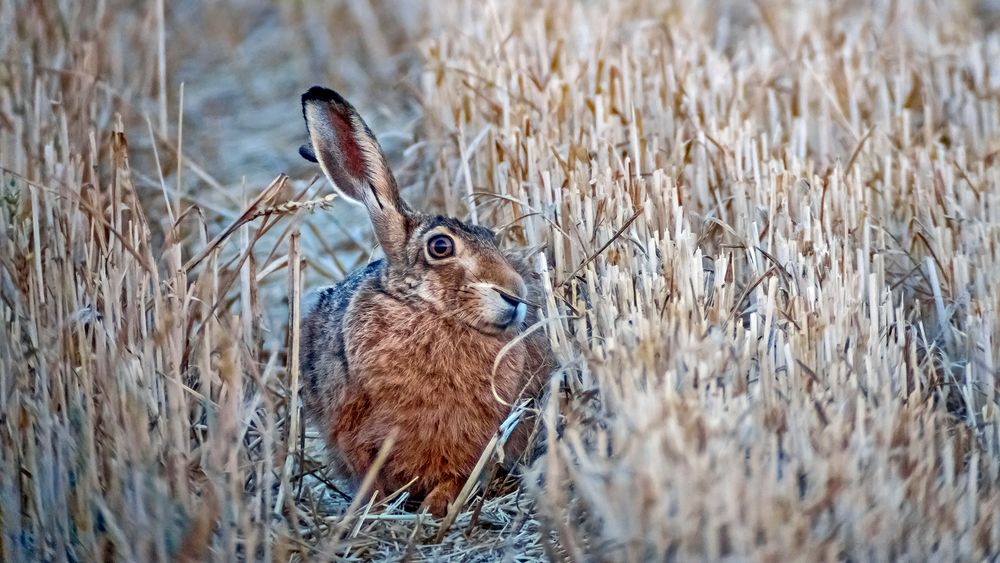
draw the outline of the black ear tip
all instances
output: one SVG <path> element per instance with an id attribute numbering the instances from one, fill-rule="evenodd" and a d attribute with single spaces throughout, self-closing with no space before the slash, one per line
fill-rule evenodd
<path id="1" fill-rule="evenodd" d="M 318 160 L 311 146 L 307 144 L 300 146 L 298 151 L 300 155 L 306 160 L 314 163 L 318 163 Z"/>
<path id="2" fill-rule="evenodd" d="M 345 99 L 338 93 L 331 89 L 320 86 L 314 86 L 302 95 L 302 103 L 304 104 L 308 102 L 315 101 L 334 103 L 340 105 L 349 105 Z"/>

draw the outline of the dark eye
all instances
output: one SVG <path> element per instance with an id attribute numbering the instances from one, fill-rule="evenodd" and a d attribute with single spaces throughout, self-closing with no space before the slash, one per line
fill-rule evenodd
<path id="1" fill-rule="evenodd" d="M 427 250 L 429 255 L 433 258 L 438 259 L 442 259 L 450 257 L 454 255 L 454 242 L 452 238 L 446 235 L 439 234 L 430 238 L 427 243 Z"/>

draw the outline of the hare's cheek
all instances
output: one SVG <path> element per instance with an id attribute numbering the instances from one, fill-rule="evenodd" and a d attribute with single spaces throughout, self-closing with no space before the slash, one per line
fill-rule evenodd
<path id="1" fill-rule="evenodd" d="M 412 295 L 416 296 L 420 301 L 434 310 L 439 311 L 447 311 L 463 305 L 462 294 L 454 291 L 449 291 L 437 280 L 426 279 L 412 289 Z"/>
<path id="2" fill-rule="evenodd" d="M 417 296 L 426 302 L 432 303 L 438 300 L 438 297 L 428 284 L 420 284 L 415 287 L 415 292 Z"/>

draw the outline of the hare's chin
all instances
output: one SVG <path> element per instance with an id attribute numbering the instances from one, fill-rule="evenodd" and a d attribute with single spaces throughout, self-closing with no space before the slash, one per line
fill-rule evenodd
<path id="1" fill-rule="evenodd" d="M 493 334 L 514 333 L 520 332 L 523 327 L 523 323 L 526 316 L 527 309 L 525 304 L 520 303 L 512 312 L 505 314 L 503 318 L 492 317 L 485 315 L 483 317 L 484 324 L 488 325 L 488 329 L 483 332 L 489 332 Z"/>
<path id="2" fill-rule="evenodd" d="M 493 322 L 488 322 L 477 328 L 482 332 L 493 336 L 512 335 L 518 334 L 521 328 L 519 324 L 514 323 L 500 324 Z"/>
<path id="3" fill-rule="evenodd" d="M 493 336 L 499 336 L 507 334 L 515 334 L 521 330 L 521 322 L 501 322 L 489 315 L 485 314 L 480 314 L 474 319 L 469 319 L 465 321 L 467 325 L 481 333 Z"/>

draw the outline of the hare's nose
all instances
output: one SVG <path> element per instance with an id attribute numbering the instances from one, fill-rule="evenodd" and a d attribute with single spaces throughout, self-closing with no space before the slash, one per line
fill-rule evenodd
<path id="1" fill-rule="evenodd" d="M 520 323 L 524 320 L 527 310 L 525 303 L 521 299 L 516 298 L 505 292 L 497 291 L 505 303 L 510 307 L 509 312 L 509 316 L 504 324 L 507 326 Z"/>
<path id="2" fill-rule="evenodd" d="M 521 304 L 521 301 L 507 294 L 502 292 L 498 292 L 501 297 L 506 303 L 512 307 L 516 307 Z"/>

